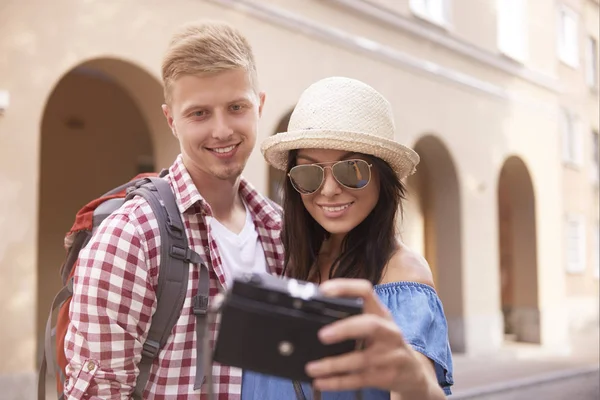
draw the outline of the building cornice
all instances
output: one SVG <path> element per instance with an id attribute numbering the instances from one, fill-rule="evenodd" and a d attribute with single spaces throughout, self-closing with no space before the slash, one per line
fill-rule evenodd
<path id="1" fill-rule="evenodd" d="M 210 2 L 234 9 L 283 28 L 331 43 L 354 52 L 360 52 L 388 63 L 414 72 L 428 75 L 437 79 L 461 86 L 497 98 L 521 104 L 548 114 L 553 117 L 557 115 L 556 107 L 552 104 L 522 95 L 517 95 L 500 86 L 474 77 L 462 72 L 400 51 L 367 38 L 344 31 L 321 23 L 279 7 L 253 0 L 205 0 Z"/>
<path id="2" fill-rule="evenodd" d="M 520 78 L 538 86 L 556 93 L 560 92 L 559 81 L 555 78 L 528 68 L 517 61 L 507 58 L 499 52 L 495 53 L 474 45 L 449 34 L 444 30 L 436 29 L 415 19 L 408 18 L 402 15 L 383 8 L 367 0 L 325 0 L 325 2 L 338 5 L 371 18 L 419 38 L 427 40 L 437 45 L 450 49 L 456 53 L 503 72 Z"/>

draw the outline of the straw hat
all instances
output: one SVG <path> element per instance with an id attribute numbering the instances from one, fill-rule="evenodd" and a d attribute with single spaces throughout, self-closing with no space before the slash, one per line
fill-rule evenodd
<path id="1" fill-rule="evenodd" d="M 363 82 L 353 79 L 341 77 L 329 77 L 316 82 L 303 92 L 290 118 L 287 132 L 278 133 L 266 139 L 261 146 L 261 150 L 267 162 L 277 169 L 286 171 L 289 150 L 312 148 L 349 151 L 371 155 L 383 159 L 392 167 L 401 180 L 415 172 L 420 159 L 416 152 L 394 140 L 394 123 L 392 110 L 388 101 L 377 91 Z"/>

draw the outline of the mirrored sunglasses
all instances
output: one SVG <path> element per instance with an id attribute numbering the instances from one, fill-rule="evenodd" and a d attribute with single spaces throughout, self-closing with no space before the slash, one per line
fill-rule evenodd
<path id="1" fill-rule="evenodd" d="M 327 163 L 321 163 L 298 165 L 292 168 L 288 174 L 293 187 L 301 194 L 313 194 L 322 186 L 325 179 L 325 169 L 330 167 L 334 179 L 342 186 L 348 189 L 356 190 L 365 188 L 369 183 L 371 179 L 371 169 L 372 165 L 363 160 L 357 159 L 337 161 L 330 166 L 322 166 Z"/>

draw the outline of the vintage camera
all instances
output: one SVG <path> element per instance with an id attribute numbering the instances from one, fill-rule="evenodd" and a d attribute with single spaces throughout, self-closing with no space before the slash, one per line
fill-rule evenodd
<path id="1" fill-rule="evenodd" d="M 325 357 L 338 355 L 356 350 L 356 341 L 346 341 L 330 345 L 323 345 L 316 334 L 324 326 L 338 320 L 362 313 L 363 306 L 361 298 L 332 298 L 321 295 L 316 284 L 290 279 L 280 278 L 265 274 L 250 273 L 241 275 L 234 279 L 232 287 L 226 292 L 221 309 L 221 323 L 213 357 L 214 361 L 227 365 L 294 380 L 311 382 L 312 380 L 305 372 L 305 363 Z"/>

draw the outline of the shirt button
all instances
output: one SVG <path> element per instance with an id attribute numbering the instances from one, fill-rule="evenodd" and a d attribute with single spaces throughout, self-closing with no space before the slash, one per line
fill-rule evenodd
<path id="1" fill-rule="evenodd" d="M 94 362 L 93 361 L 89 361 L 87 364 L 87 368 L 89 372 L 93 371 L 94 370 L 96 366 Z"/>
<path id="2" fill-rule="evenodd" d="M 205 252 L 209 252 L 210 249 L 209 246 L 205 246 L 204 248 Z"/>

